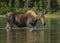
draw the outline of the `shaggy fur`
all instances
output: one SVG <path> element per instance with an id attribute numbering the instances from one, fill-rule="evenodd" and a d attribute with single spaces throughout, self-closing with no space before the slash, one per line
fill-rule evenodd
<path id="1" fill-rule="evenodd" d="M 29 10 L 25 13 L 13 12 L 11 12 L 7 13 L 6 17 L 7 21 L 6 29 L 10 29 L 7 27 L 12 27 L 14 24 L 19 27 L 26 27 L 26 26 L 30 27 L 34 27 L 39 19 L 39 21 L 40 21 L 42 17 L 43 23 L 44 25 L 43 15 L 41 18 L 41 14 L 39 17 L 39 15 L 35 15 L 37 14 L 32 10 Z"/>

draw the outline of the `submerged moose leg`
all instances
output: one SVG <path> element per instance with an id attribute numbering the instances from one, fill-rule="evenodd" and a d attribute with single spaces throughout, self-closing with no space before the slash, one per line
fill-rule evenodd
<path id="1" fill-rule="evenodd" d="M 31 24 L 30 23 L 31 20 L 30 17 L 27 21 L 27 25 L 30 29 L 30 31 L 32 31 L 36 29 L 36 27 Z"/>
<path id="2" fill-rule="evenodd" d="M 37 30 L 37 28 L 35 27 L 33 27 L 29 30 L 32 31 Z"/>
<path id="3" fill-rule="evenodd" d="M 31 32 L 32 30 L 32 25 L 30 24 L 30 20 L 29 17 L 26 23 L 26 24 L 30 29 Z"/>
<path id="4" fill-rule="evenodd" d="M 7 23 L 6 27 L 6 31 L 10 31 L 12 29 L 12 25 L 8 23 Z"/>

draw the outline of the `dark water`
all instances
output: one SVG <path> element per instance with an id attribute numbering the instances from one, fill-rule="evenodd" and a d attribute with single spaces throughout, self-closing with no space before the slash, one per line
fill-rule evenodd
<path id="1" fill-rule="evenodd" d="M 0 29 L 1 27 L 0 32 L 0 43 L 60 43 L 60 19 L 58 18 L 50 18 L 46 19 L 46 24 L 44 28 L 44 32 L 43 30 L 37 30 L 30 32 L 29 29 L 16 29 L 18 30 L 14 29 L 16 30 L 13 29 L 12 31 L 6 32 L 4 28 L 3 30 L 2 27 L 5 27 L 6 21 L 3 17 L 1 20 L 0 18 L 0 26 L 1 24 Z M 40 26 L 39 23 L 36 24 L 39 24 L 35 27 L 40 28 L 42 28 L 41 24 Z M 2 21 L 2 19 L 3 19 L 3 20 Z M 4 23 L 3 24 L 3 22 L 4 22 Z M 43 38 L 42 39 L 42 37 L 43 37 Z"/>
<path id="2" fill-rule="evenodd" d="M 45 34 L 45 40 L 46 38 L 45 43 L 60 43 L 60 19 L 58 18 L 52 18 L 48 20 L 46 20 L 46 25 L 47 23 L 46 27 Z"/>

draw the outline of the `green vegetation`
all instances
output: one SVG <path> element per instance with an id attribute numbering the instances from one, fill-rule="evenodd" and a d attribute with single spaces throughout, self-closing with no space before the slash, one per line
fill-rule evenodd
<path id="1" fill-rule="evenodd" d="M 60 10 L 59 12 L 60 8 L 60 0 L 0 0 L 0 14 L 4 14 L 10 11 L 23 12 L 25 12 L 27 10 L 32 9 L 36 11 L 36 12 L 45 11 L 47 10 L 49 13 L 53 13 L 58 12 L 59 14 Z"/>

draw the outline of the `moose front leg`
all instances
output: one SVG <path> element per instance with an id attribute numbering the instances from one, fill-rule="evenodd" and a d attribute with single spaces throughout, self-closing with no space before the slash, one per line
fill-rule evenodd
<path id="1" fill-rule="evenodd" d="M 11 23 L 10 25 L 7 21 L 6 30 L 7 31 L 11 31 L 12 28 Z"/>

